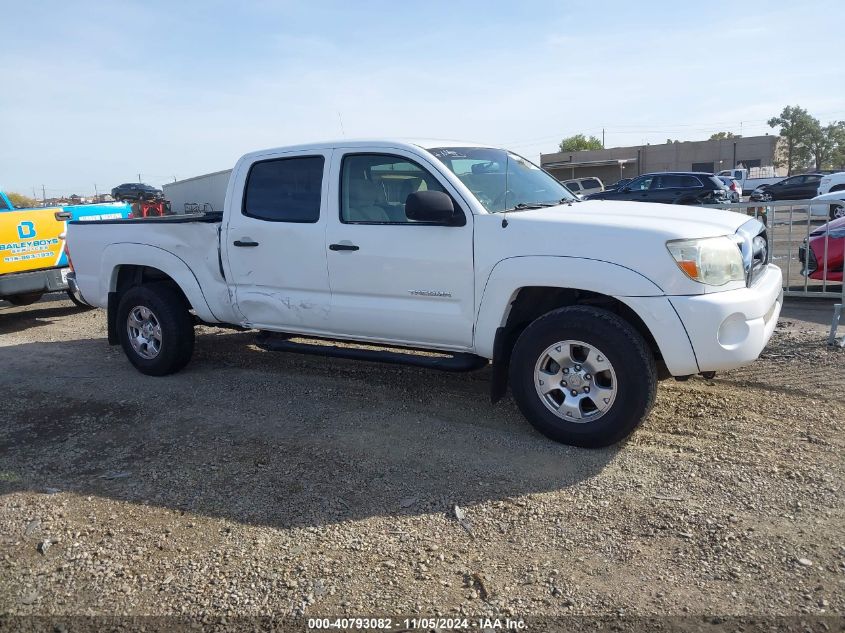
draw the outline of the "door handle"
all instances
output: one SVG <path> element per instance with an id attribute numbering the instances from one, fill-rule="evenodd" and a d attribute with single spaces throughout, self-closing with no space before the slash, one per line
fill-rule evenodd
<path id="1" fill-rule="evenodd" d="M 57 221 L 61 221 L 70 220 L 72 217 L 72 213 L 67 211 L 55 211 L 54 216 Z"/>
<path id="2" fill-rule="evenodd" d="M 235 240 L 233 243 L 234 246 L 239 247 L 255 247 L 259 245 L 259 243 L 254 241 L 249 241 Z"/>
<path id="3" fill-rule="evenodd" d="M 336 244 L 330 244 L 329 249 L 333 251 L 356 251 L 360 249 L 357 245 L 349 244 L 338 243 Z"/>

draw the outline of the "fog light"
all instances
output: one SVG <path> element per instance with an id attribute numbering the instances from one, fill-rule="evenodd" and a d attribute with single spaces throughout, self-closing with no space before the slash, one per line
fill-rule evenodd
<path id="1" fill-rule="evenodd" d="M 726 349 L 734 349 L 745 341 L 749 334 L 750 328 L 743 314 L 735 313 L 726 318 L 722 323 L 718 331 L 717 338 L 720 345 Z"/>

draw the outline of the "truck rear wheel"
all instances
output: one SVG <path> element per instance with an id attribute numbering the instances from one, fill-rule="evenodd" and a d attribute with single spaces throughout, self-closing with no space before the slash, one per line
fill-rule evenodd
<path id="1" fill-rule="evenodd" d="M 194 345 L 194 328 L 189 308 L 180 292 L 169 283 L 163 282 L 132 287 L 124 293 L 119 304 L 117 314 L 117 326 L 121 344 L 128 359 L 141 373 L 153 376 L 161 376 L 178 372 L 190 361 Z"/>
<path id="2" fill-rule="evenodd" d="M 39 292 L 34 293 L 20 294 L 6 297 L 6 300 L 16 306 L 25 306 L 30 305 L 42 299 L 43 293 Z"/>
<path id="3" fill-rule="evenodd" d="M 537 319 L 524 330 L 515 345 L 510 366 L 511 389 L 521 411 L 536 429 L 551 439 L 567 444 L 584 447 L 603 447 L 619 442 L 631 434 L 647 415 L 656 396 L 657 372 L 654 358 L 642 336 L 628 323 L 609 311 L 589 306 L 572 306 L 555 310 Z"/>

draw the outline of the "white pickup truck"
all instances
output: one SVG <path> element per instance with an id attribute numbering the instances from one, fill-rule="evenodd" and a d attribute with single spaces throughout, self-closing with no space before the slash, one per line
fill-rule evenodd
<path id="1" fill-rule="evenodd" d="M 750 170 L 743 168 L 738 168 L 719 171 L 717 176 L 735 178 L 740 185 L 744 195 L 750 195 L 753 191 L 762 186 L 772 184 L 779 182 L 785 178 L 785 176 L 776 176 L 774 167 L 761 168 L 757 167 Z"/>
<path id="2" fill-rule="evenodd" d="M 766 228 L 758 221 L 733 212 L 654 204 L 608 201 L 580 202 L 558 181 L 519 155 L 492 147 L 440 141 L 342 141 L 265 150 L 243 156 L 232 170 L 222 213 L 70 224 L 67 237 L 74 286 L 88 303 L 108 309 L 108 341 L 121 344 L 132 364 L 144 374 L 165 375 L 182 369 L 192 356 L 195 323 L 224 324 L 259 330 L 258 343 L 268 349 L 421 365 L 456 371 L 491 367 L 491 396 L 495 403 L 509 386 L 520 409 L 537 429 L 555 440 L 579 446 L 604 446 L 626 438 L 650 411 L 659 379 L 733 368 L 755 360 L 773 333 L 782 303 L 781 270 L 769 262 Z M 365 345 L 333 345 L 331 341 L 354 341 Z"/>

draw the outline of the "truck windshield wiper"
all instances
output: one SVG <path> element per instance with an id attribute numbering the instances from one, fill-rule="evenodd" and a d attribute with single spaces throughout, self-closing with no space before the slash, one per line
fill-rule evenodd
<path id="1" fill-rule="evenodd" d="M 512 207 L 505 210 L 507 212 L 519 211 L 526 210 L 543 208 L 551 206 L 555 206 L 559 203 L 552 202 L 548 203 L 519 203 Z"/>

